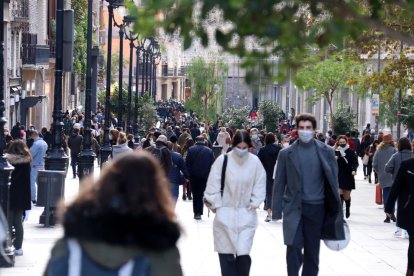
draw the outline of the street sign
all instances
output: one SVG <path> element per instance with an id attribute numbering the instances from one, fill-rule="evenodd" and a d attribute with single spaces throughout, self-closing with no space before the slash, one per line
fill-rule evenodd
<path id="1" fill-rule="evenodd" d="M 374 94 L 372 95 L 371 104 L 371 111 L 373 116 L 379 116 L 379 105 L 380 101 L 379 98 L 379 94 Z"/>

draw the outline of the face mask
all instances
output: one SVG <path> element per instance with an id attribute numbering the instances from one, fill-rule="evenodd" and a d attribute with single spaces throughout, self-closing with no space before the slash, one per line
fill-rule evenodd
<path id="1" fill-rule="evenodd" d="M 287 142 L 283 144 L 284 149 L 285 148 L 289 147 L 289 142 L 288 144 Z"/>
<path id="2" fill-rule="evenodd" d="M 252 137 L 253 139 L 257 139 L 258 137 L 258 135 L 257 134 L 253 134 Z"/>
<path id="3" fill-rule="evenodd" d="M 242 157 L 248 154 L 248 149 L 240 149 L 236 147 L 234 149 L 236 154 L 240 157 Z"/>
<path id="4" fill-rule="evenodd" d="M 4 134 L 5 136 L 9 135 L 9 132 L 4 132 Z"/>
<path id="5" fill-rule="evenodd" d="M 299 132 L 298 132 L 300 140 L 305 143 L 309 143 L 313 138 L 314 136 L 313 131 L 305 130 L 299 130 Z"/>
<path id="6" fill-rule="evenodd" d="M 112 135 L 109 135 L 109 140 L 112 140 Z"/>
<path id="7" fill-rule="evenodd" d="M 347 144 L 340 144 L 339 146 L 343 148 L 345 148 Z"/>

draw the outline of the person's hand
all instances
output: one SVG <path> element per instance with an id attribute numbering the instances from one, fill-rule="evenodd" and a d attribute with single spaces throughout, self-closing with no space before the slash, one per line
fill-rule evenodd
<path id="1" fill-rule="evenodd" d="M 355 176 L 356 174 L 356 172 L 354 171 L 352 171 L 352 175 Z"/>

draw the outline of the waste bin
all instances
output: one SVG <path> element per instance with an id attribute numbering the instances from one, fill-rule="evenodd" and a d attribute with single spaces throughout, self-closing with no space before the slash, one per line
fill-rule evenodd
<path id="1" fill-rule="evenodd" d="M 51 213 L 58 204 L 60 200 L 64 198 L 65 182 L 66 171 L 48 170 L 40 170 L 38 173 L 37 184 L 38 188 L 37 197 L 37 206 L 45 207 L 44 218 L 40 217 L 40 223 L 47 227 L 51 224 L 55 224 L 53 220 L 51 223 L 50 218 L 51 214 L 54 220 L 54 216 Z"/>
<path id="2" fill-rule="evenodd" d="M 219 145 L 213 145 L 213 153 L 216 160 L 218 157 L 219 156 L 223 153 L 222 152 L 223 147 Z"/>

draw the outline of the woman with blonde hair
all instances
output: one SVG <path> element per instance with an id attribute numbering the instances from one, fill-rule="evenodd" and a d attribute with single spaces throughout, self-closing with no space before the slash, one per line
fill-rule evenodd
<path id="1" fill-rule="evenodd" d="M 383 135 L 383 140 L 378 146 L 376 151 L 373 157 L 373 163 L 372 161 L 373 168 L 378 175 L 379 184 L 381 187 L 383 195 L 383 201 L 385 207 L 388 199 L 389 193 L 393 184 L 392 174 L 385 171 L 385 167 L 387 163 L 391 157 L 396 151 L 395 145 L 391 134 Z M 390 223 L 390 217 L 387 216 L 384 221 L 386 223 Z M 391 219 L 395 222 L 397 218 L 393 217 Z"/>
<path id="2" fill-rule="evenodd" d="M 127 141 L 128 142 L 126 133 L 122 132 L 119 132 L 117 142 L 112 148 L 112 152 L 111 159 L 114 159 L 128 152 L 131 152 L 132 150 L 128 145 Z"/>
<path id="3" fill-rule="evenodd" d="M 19 256 L 23 255 L 22 245 L 23 241 L 24 232 L 22 220 L 24 211 L 31 209 L 31 195 L 30 180 L 32 156 L 29 149 L 23 140 L 18 139 L 11 142 L 6 155 L 6 159 L 13 165 L 14 169 L 11 174 L 10 196 L 9 217 L 8 215 L 9 222 L 10 234 L 13 227 L 15 229 L 16 237 L 13 243 L 15 249 L 15 255 Z"/>
<path id="4" fill-rule="evenodd" d="M 153 276 L 176 275 L 182 275 L 179 253 L 176 244 L 180 234 L 180 229 L 174 211 L 174 206 L 166 176 L 153 156 L 143 151 L 139 153 L 130 153 L 116 160 L 104 170 L 96 183 L 92 183 L 92 178 L 86 179 L 82 185 L 86 187 L 64 211 L 62 216 L 64 232 L 64 237 L 57 242 L 52 250 L 52 255 L 47 267 L 45 274 L 49 276 L 68 275 L 73 269 L 82 273 L 77 275 L 106 275 L 130 268 L 132 270 L 129 275 L 149 275 Z"/>

